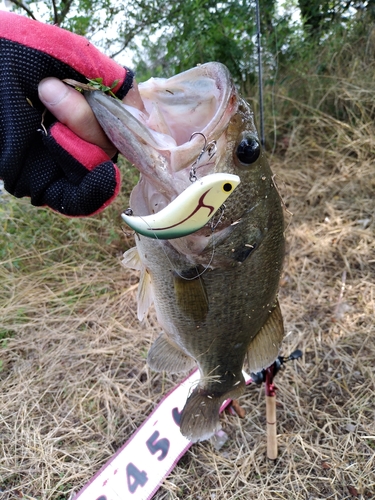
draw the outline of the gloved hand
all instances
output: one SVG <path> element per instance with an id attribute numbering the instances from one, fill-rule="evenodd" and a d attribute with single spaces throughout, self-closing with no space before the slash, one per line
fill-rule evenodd
<path id="1" fill-rule="evenodd" d="M 67 78 L 87 83 L 87 79 L 102 77 L 104 85 L 111 86 L 115 80 L 120 80 L 113 91 L 121 100 L 133 85 L 133 73 L 102 54 L 86 39 L 54 26 L 46 25 L 12 13 L 0 12 L 0 178 L 4 180 L 5 189 L 16 197 L 30 196 L 32 204 L 38 206 L 46 205 L 57 211 L 69 216 L 86 216 L 94 214 L 110 204 L 119 192 L 120 182 L 119 170 L 106 153 L 96 145 L 84 141 L 47 111 L 38 96 L 38 83 L 46 77 Z"/>

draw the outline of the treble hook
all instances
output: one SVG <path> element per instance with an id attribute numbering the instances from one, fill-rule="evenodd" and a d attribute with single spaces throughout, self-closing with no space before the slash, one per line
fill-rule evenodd
<path id="1" fill-rule="evenodd" d="M 216 143 L 216 141 L 212 141 L 208 143 L 207 140 L 206 136 L 201 132 L 194 132 L 191 136 L 189 140 L 189 143 L 195 135 L 201 135 L 204 139 L 204 145 L 202 149 L 194 163 L 192 164 L 190 172 L 189 179 L 191 182 L 195 182 L 197 179 L 196 172 L 197 166 L 203 155 L 206 151 L 208 154 L 209 160 L 214 156 L 217 150 Z"/>
<path id="2" fill-rule="evenodd" d="M 194 132 L 191 136 L 189 140 L 189 142 L 191 141 L 193 137 L 197 135 L 201 135 L 203 137 L 204 141 L 204 145 L 195 163 L 197 163 L 200 159 L 204 153 L 206 149 L 207 145 L 207 139 L 205 135 L 201 132 Z"/>

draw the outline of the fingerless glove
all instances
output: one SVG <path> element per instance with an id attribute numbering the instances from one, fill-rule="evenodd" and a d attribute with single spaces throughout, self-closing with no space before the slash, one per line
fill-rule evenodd
<path id="1" fill-rule="evenodd" d="M 87 79 L 102 77 L 104 85 L 111 86 L 115 80 L 120 80 L 113 91 L 121 99 L 127 94 L 133 83 L 133 73 L 99 52 L 87 39 L 62 29 L 7 12 L 0 12 L 0 176 L 7 191 L 17 197 L 30 196 L 32 205 L 41 206 L 46 205 L 63 214 L 70 216 L 88 216 L 100 211 L 118 195 L 120 184 L 120 174 L 118 168 L 100 148 L 81 139 L 47 112 L 38 97 L 38 84 L 45 77 L 68 78 L 87 83 Z"/>

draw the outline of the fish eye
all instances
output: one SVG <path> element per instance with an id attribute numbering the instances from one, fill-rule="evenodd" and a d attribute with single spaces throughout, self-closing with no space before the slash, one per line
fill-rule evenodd
<path id="1" fill-rule="evenodd" d="M 237 147 L 236 151 L 236 155 L 238 159 L 242 164 L 249 165 L 255 162 L 259 158 L 261 150 L 259 142 L 254 136 L 244 136 L 241 141 Z"/>

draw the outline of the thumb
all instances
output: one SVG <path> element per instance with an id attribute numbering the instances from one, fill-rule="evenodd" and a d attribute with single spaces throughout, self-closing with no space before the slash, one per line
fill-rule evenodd
<path id="1" fill-rule="evenodd" d="M 116 153 L 116 149 L 107 137 L 97 121 L 90 107 L 82 94 L 59 80 L 51 77 L 41 81 L 38 88 L 40 100 L 46 107 L 56 118 L 60 122 L 67 126 L 73 132 L 82 139 L 98 146 L 106 152 L 109 157 L 113 157 Z"/>

